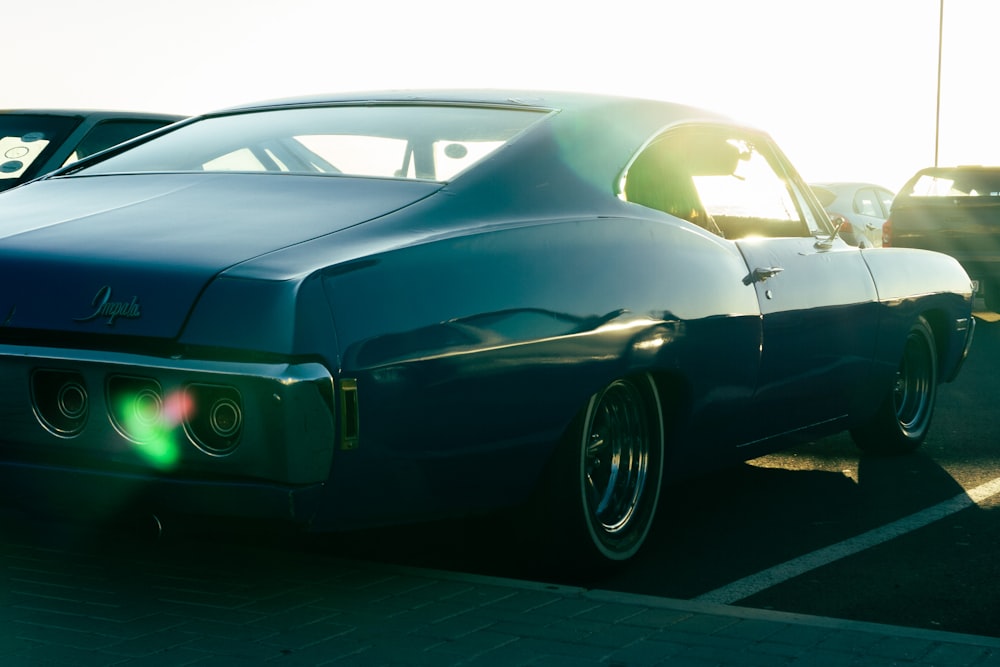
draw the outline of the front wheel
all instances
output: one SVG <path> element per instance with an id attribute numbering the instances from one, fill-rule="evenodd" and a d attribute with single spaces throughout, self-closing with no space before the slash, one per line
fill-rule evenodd
<path id="1" fill-rule="evenodd" d="M 921 317 L 913 324 L 906 338 L 902 356 L 892 385 L 888 390 L 875 416 L 867 423 L 851 430 L 852 439 L 863 450 L 879 454 L 900 454 L 915 450 L 925 440 L 930 424 L 936 399 L 938 362 L 933 332 L 925 319 Z"/>
<path id="2" fill-rule="evenodd" d="M 545 528 L 552 551 L 548 555 L 560 558 L 562 567 L 591 570 L 610 563 L 629 559 L 639 551 L 652 527 L 662 486 L 664 450 L 664 422 L 658 391 L 651 376 L 618 379 L 591 397 L 568 431 L 557 452 L 544 496 L 549 502 L 542 515 L 550 518 Z"/>

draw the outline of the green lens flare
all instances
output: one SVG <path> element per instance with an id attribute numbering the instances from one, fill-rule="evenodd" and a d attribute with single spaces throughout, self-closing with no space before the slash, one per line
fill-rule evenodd
<path id="1" fill-rule="evenodd" d="M 176 466 L 180 458 L 180 451 L 171 432 L 158 433 L 153 437 L 138 444 L 134 445 L 136 451 L 148 462 L 160 470 L 171 470 Z"/>
<path id="2" fill-rule="evenodd" d="M 122 427 L 135 442 L 133 446 L 134 451 L 146 461 L 163 472 L 173 469 L 180 462 L 181 452 L 177 437 L 178 427 L 183 418 L 184 410 L 177 410 L 173 405 L 177 402 L 171 397 L 163 401 L 157 393 L 147 390 L 143 390 L 122 397 L 117 407 L 117 413 L 120 417 Z"/>

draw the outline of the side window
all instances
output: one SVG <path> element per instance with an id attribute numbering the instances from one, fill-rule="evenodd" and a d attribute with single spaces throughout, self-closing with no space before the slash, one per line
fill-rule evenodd
<path id="1" fill-rule="evenodd" d="M 661 211 L 717 232 L 717 228 L 713 228 L 698 194 L 689 165 L 685 163 L 683 150 L 677 145 L 676 137 L 668 135 L 655 140 L 638 155 L 628 169 L 622 196 L 628 201 Z"/>
<path id="2" fill-rule="evenodd" d="M 871 217 L 882 217 L 881 206 L 874 190 L 870 188 L 863 188 L 856 193 L 853 207 L 856 213 Z"/>
<path id="3" fill-rule="evenodd" d="M 669 130 L 652 142 L 636 158 L 626 173 L 623 198 L 688 220 L 732 239 L 750 236 L 783 237 L 812 235 L 809 222 L 800 209 L 800 201 L 788 184 L 768 146 L 730 127 L 691 126 Z"/>

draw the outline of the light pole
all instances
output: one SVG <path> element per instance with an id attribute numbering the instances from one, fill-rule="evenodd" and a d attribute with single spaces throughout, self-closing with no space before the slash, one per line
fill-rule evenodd
<path id="1" fill-rule="evenodd" d="M 934 166 L 938 167 L 940 125 L 941 87 L 942 69 L 943 27 L 944 0 L 940 0 L 939 21 L 939 34 L 938 57 L 936 109 L 935 132 L 934 161 Z"/>

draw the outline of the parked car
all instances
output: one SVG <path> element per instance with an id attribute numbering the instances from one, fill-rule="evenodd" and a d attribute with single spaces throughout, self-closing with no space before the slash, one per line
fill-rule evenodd
<path id="1" fill-rule="evenodd" d="M 90 155 L 137 136 L 182 119 L 179 115 L 100 110 L 37 109 L 33 110 L 0 110 L 0 191 L 8 189 L 81 158 Z"/>
<path id="2" fill-rule="evenodd" d="M 948 254 L 956 258 L 973 278 L 977 291 L 991 310 L 1000 310 L 1000 166 L 961 166 L 957 167 L 934 167 L 919 170 L 904 186 L 893 204 L 891 216 L 883 231 L 884 245 L 928 249 Z"/>
<path id="3" fill-rule="evenodd" d="M 837 224 L 841 224 L 839 233 L 850 245 L 859 245 L 863 240 L 872 247 L 880 247 L 882 243 L 882 225 L 887 218 L 895 195 L 891 190 L 875 184 L 859 182 L 828 182 L 811 184 L 812 189 L 823 207 Z"/>
<path id="4" fill-rule="evenodd" d="M 956 378 L 972 338 L 970 278 L 953 258 L 933 252 L 859 250 L 837 237 L 818 201 L 768 135 L 710 113 L 664 102 L 568 93 L 406 91 L 313 97 L 241 107 L 189 119 L 0 195 L 0 413 L 0 488 L 9 499 L 56 511 L 155 513 L 161 522 L 187 515 L 288 520 L 310 530 L 336 530 L 509 508 L 524 513 L 516 523 L 540 558 L 558 555 L 593 566 L 630 559 L 646 540 L 666 482 L 846 428 L 865 451 L 912 451 L 927 437 L 939 384 Z"/>

